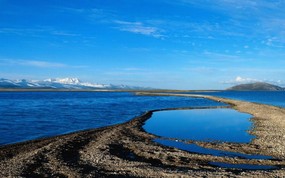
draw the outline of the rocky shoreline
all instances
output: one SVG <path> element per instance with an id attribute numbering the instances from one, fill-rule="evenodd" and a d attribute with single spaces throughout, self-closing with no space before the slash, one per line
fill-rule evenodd
<path id="1" fill-rule="evenodd" d="M 211 99 L 216 101 L 228 103 L 232 108 L 241 112 L 245 112 L 253 115 L 252 121 L 255 126 L 251 132 L 256 138 L 248 144 L 193 142 L 202 147 L 248 154 L 260 154 L 274 157 L 276 159 L 244 159 L 236 157 L 222 157 L 192 153 L 180 150 L 175 148 L 163 146 L 152 141 L 157 137 L 147 133 L 142 128 L 143 124 L 152 115 L 151 111 L 126 123 L 98 129 L 83 131 L 65 135 L 4 146 L 0 148 L 0 176 L 3 177 L 184 177 L 219 177 L 223 176 L 242 177 L 285 177 L 285 144 L 285 109 L 266 105 L 227 99 L 209 96 L 180 94 L 152 93 L 137 93 L 143 95 L 170 95 L 188 97 L 199 97 Z M 266 165 L 276 166 L 276 169 L 270 170 L 251 170 L 224 168 L 219 167 L 209 164 L 211 162 L 217 162 L 231 164 L 243 164 Z"/>

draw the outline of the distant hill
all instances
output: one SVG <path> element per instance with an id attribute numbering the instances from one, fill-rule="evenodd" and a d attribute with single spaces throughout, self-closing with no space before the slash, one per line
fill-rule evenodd
<path id="1" fill-rule="evenodd" d="M 244 84 L 237 85 L 227 89 L 225 90 L 229 90 L 246 91 L 285 91 L 285 88 L 280 87 L 278 86 L 263 82 L 258 82 L 254 83 Z"/>
<path id="2" fill-rule="evenodd" d="M 115 89 L 136 90 L 149 89 L 151 88 L 133 86 L 123 85 L 103 84 L 84 82 L 83 82 L 77 78 L 58 78 L 54 79 L 38 80 L 28 80 L 24 79 L 18 80 L 13 80 L 0 78 L 0 89 L 113 89 L 111 90 Z"/>

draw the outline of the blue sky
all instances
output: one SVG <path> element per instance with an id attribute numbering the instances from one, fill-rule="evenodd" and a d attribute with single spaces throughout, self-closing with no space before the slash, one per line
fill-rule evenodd
<path id="1" fill-rule="evenodd" d="M 48 0 L 44 1 L 34 0 L 0 0 L 0 78 L 19 79 L 35 79 L 39 80 L 48 78 L 77 77 L 84 81 L 103 83 L 121 84 L 159 88 L 180 89 L 223 89 L 236 84 L 257 81 L 263 81 L 285 86 L 285 1 L 271 0 L 214 0 L 115 0 Z"/>

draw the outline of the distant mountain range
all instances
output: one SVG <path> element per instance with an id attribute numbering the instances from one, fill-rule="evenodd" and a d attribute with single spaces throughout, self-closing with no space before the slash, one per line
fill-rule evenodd
<path id="1" fill-rule="evenodd" d="M 285 91 L 285 88 L 279 87 L 281 86 L 273 85 L 268 83 L 262 82 L 257 82 L 255 83 L 243 84 L 237 85 L 227 89 L 228 90 L 246 91 Z"/>
<path id="2" fill-rule="evenodd" d="M 83 82 L 77 78 L 60 78 L 41 80 L 28 80 L 24 79 L 18 80 L 12 80 L 8 79 L 0 78 L 0 88 L 21 89 L 139 89 L 151 89 L 149 88 L 142 87 L 123 85 L 103 84 L 91 83 L 87 82 Z"/>

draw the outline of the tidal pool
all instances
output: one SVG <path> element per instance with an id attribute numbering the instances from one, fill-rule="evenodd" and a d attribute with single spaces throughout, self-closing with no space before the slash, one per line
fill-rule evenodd
<path id="1" fill-rule="evenodd" d="M 151 118 L 147 121 L 143 127 L 146 132 L 162 137 L 171 138 L 175 138 L 181 140 L 208 141 L 221 142 L 248 143 L 255 137 L 246 132 L 252 128 L 252 122 L 250 122 L 251 114 L 241 113 L 233 109 L 223 108 L 221 109 L 204 109 L 182 110 L 168 110 L 164 111 L 154 112 Z"/>

